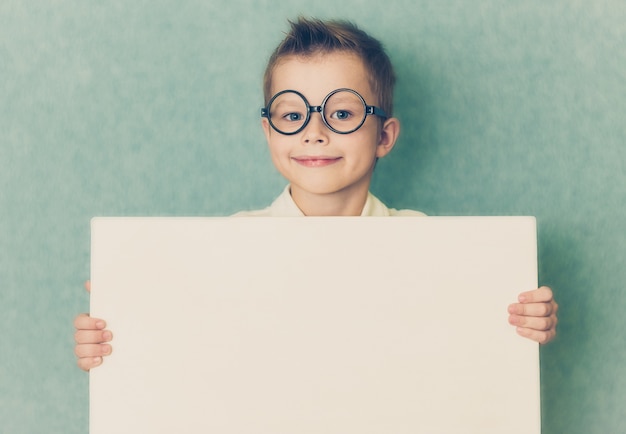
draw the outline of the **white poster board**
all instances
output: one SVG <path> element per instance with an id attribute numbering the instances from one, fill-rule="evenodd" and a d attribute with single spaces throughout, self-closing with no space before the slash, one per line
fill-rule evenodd
<path id="1" fill-rule="evenodd" d="M 92 316 L 106 319 L 114 335 L 112 356 L 90 374 L 90 434 L 157 433 L 284 434 L 481 433 L 531 434 L 540 432 L 538 345 L 519 337 L 507 322 L 507 305 L 515 301 L 518 293 L 537 287 L 535 218 L 526 217 L 267 218 L 230 217 L 226 218 L 95 218 L 92 223 Z"/>

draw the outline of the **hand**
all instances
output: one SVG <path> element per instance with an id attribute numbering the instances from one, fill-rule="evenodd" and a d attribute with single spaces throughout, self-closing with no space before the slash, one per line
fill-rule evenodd
<path id="1" fill-rule="evenodd" d="M 76 344 L 75 349 L 75 353 L 78 358 L 77 363 L 80 368 L 87 371 L 102 364 L 104 356 L 111 354 L 112 350 L 111 345 L 106 343 L 111 341 L 113 336 L 109 330 L 105 330 L 107 324 L 104 320 L 96 318 L 92 318 L 87 314 L 80 314 L 75 318 L 74 327 L 76 328 L 75 337 Z M 90 293 L 90 282 L 85 282 L 85 287 Z"/>
<path id="2" fill-rule="evenodd" d="M 518 303 L 511 304 L 508 308 L 509 315 L 509 323 L 517 327 L 517 333 L 522 336 L 542 344 L 550 342 L 556 335 L 557 316 L 558 304 L 554 301 L 552 291 L 549 287 L 543 286 L 535 290 L 521 293 L 518 298 Z"/>

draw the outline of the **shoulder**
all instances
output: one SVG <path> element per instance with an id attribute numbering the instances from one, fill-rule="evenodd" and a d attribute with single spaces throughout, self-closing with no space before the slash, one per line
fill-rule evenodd
<path id="1" fill-rule="evenodd" d="M 240 211 L 236 213 L 231 215 L 233 217 L 268 217 L 272 216 L 272 213 L 270 207 L 265 208 L 257 210 L 244 211 Z"/>
<path id="2" fill-rule="evenodd" d="M 389 216 L 410 217 L 425 217 L 428 216 L 424 213 L 419 211 L 407 209 L 403 209 L 399 210 L 391 208 L 390 210 L 389 208 Z"/>

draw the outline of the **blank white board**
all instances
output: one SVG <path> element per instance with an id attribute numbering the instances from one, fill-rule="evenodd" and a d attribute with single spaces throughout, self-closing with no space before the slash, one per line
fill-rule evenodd
<path id="1" fill-rule="evenodd" d="M 517 336 L 507 321 L 507 305 L 515 301 L 519 292 L 537 287 L 535 219 L 528 217 L 266 218 L 231 217 L 227 218 L 97 218 L 92 221 L 92 272 L 91 315 L 106 319 L 114 335 L 114 353 L 90 375 L 90 434 L 131 433 L 307 434 L 430 433 L 531 434 L 540 432 L 538 345 Z"/>

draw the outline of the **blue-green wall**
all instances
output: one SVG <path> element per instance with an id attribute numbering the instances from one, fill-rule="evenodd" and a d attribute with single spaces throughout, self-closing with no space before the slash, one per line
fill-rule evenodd
<path id="1" fill-rule="evenodd" d="M 626 427 L 626 356 L 624 283 L 626 279 L 626 4 L 622 0 L 586 1 L 407 0 L 390 2 L 354 0 L 302 2 L 238 1 L 35 1 L 3 0 L 0 4 L 0 433 L 87 433 L 88 377 L 74 365 L 72 318 L 88 308 L 88 297 L 81 285 L 89 276 L 89 219 L 95 215 L 221 215 L 266 205 L 281 189 L 284 181 L 273 171 L 259 126 L 260 79 L 268 54 L 286 30 L 286 20 L 299 14 L 352 19 L 385 43 L 398 71 L 397 113 L 404 125 L 397 149 L 378 166 L 372 190 L 391 206 L 419 209 L 433 215 L 524 214 L 538 217 L 540 244 L 540 281 L 553 286 L 561 307 L 558 340 L 542 349 L 543 433 L 618 433 Z"/>

